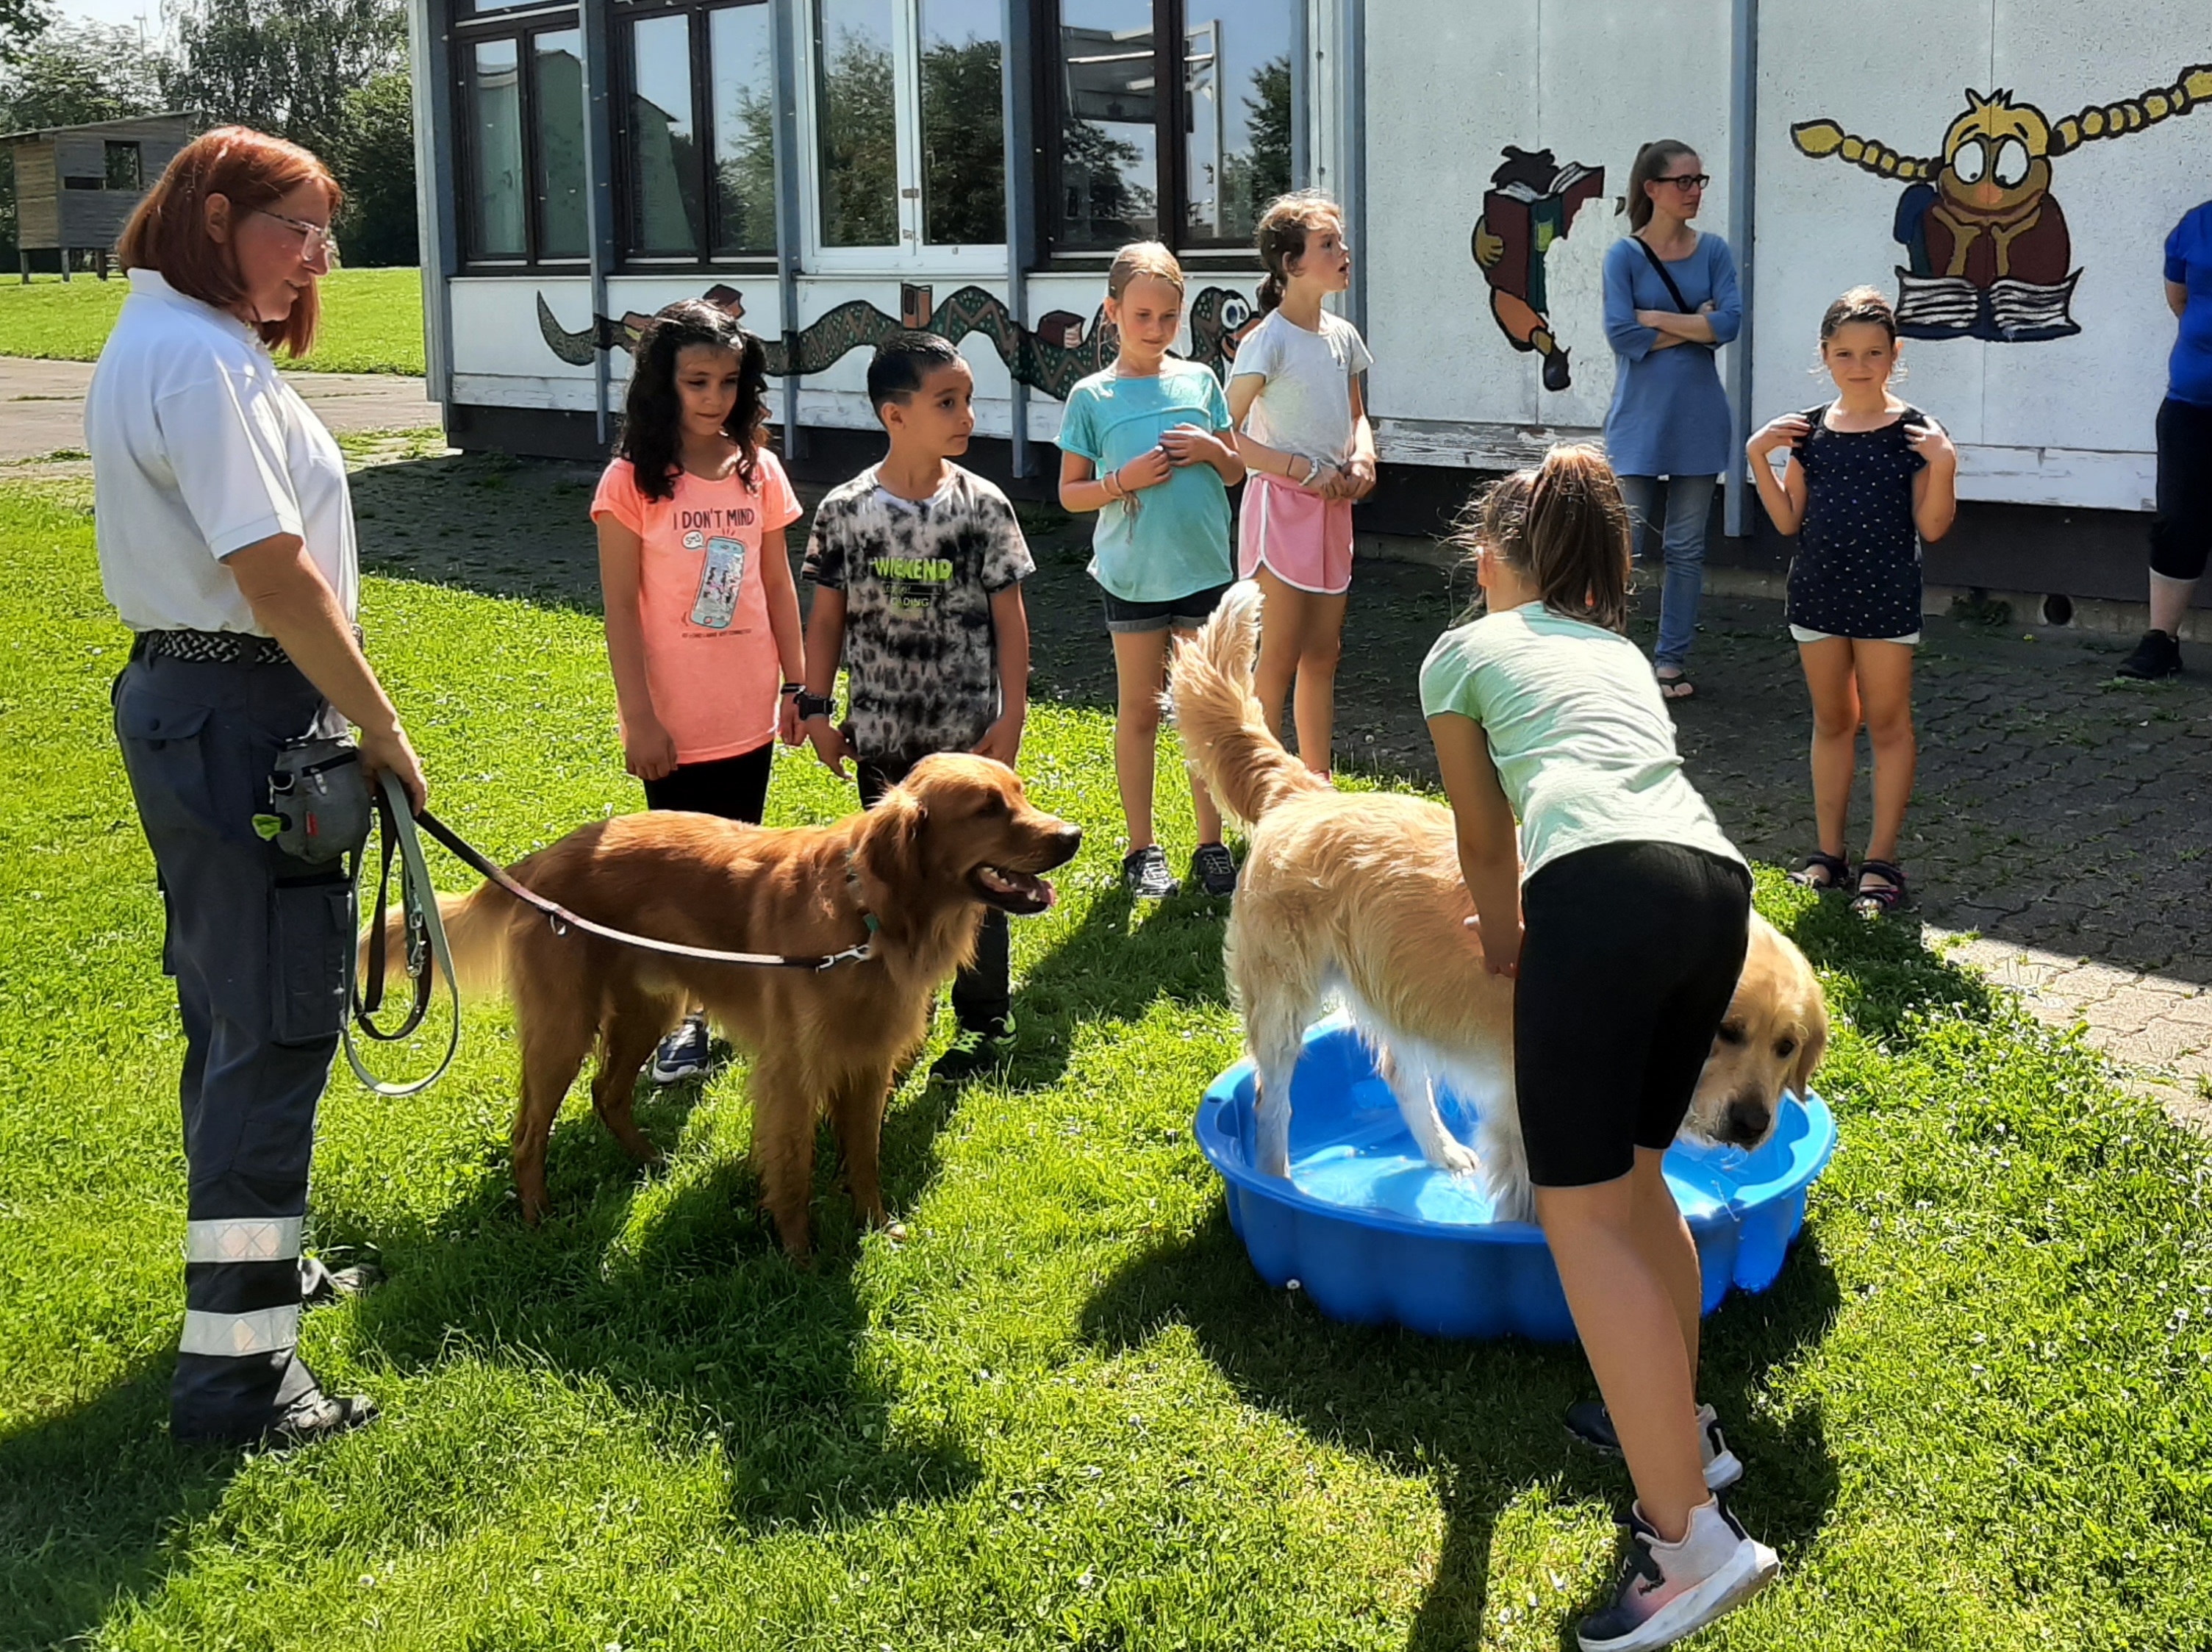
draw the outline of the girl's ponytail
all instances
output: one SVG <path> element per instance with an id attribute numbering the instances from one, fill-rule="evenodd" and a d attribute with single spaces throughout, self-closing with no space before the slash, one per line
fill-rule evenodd
<path id="1" fill-rule="evenodd" d="M 1625 633 L 1630 616 L 1631 530 L 1629 515 L 1611 466 L 1595 446 L 1562 444 L 1551 447 L 1540 468 L 1514 472 L 1498 482 L 1462 514 L 1452 542 L 1467 550 L 1486 547 L 1535 586 L 1544 607 L 1560 615 Z"/>
<path id="2" fill-rule="evenodd" d="M 1275 197 L 1262 211 L 1255 232 L 1256 247 L 1266 272 L 1256 294 L 1257 310 L 1262 316 L 1279 307 L 1286 292 L 1290 264 L 1303 256 L 1310 233 L 1317 227 L 1342 224 L 1342 211 L 1330 197 L 1318 191 L 1307 190 Z"/>

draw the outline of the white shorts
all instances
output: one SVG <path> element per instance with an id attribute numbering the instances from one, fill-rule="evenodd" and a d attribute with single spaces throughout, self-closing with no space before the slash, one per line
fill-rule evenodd
<path id="1" fill-rule="evenodd" d="M 1802 644 L 1836 639 L 1836 635 L 1821 632 L 1792 623 L 1789 628 L 1794 641 Z M 1888 638 L 1854 640 L 1883 641 L 1909 647 L 1917 647 L 1922 641 L 1923 632 L 1916 631 L 1909 635 Z"/>

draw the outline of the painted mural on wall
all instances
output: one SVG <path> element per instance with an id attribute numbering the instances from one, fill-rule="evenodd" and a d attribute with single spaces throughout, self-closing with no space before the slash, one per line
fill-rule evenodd
<path id="1" fill-rule="evenodd" d="M 1966 92 L 1967 107 L 1951 122 L 1938 155 L 1912 158 L 1821 118 L 1790 128 L 1795 147 L 1811 158 L 1833 158 L 1908 185 L 1898 203 L 1893 232 L 1907 260 L 1898 270 L 1899 331 L 1916 338 L 1972 337 L 1993 342 L 2027 343 L 2063 337 L 2081 331 L 2070 306 L 2081 270 L 2074 267 L 2067 216 L 2051 190 L 2052 161 L 2090 141 L 2128 137 L 2212 100 L 2212 64 L 2185 70 L 2173 83 L 2118 103 L 2088 107 L 2052 124 L 2034 105 L 2014 101 L 2010 91 Z"/>
<path id="2" fill-rule="evenodd" d="M 1500 330 L 1516 350 L 1542 356 L 1541 382 L 1547 390 L 1559 392 L 1571 387 L 1570 351 L 1559 342 L 1548 314 L 1544 257 L 1553 242 L 1567 236 L 1580 206 L 1604 191 L 1604 171 L 1577 162 L 1560 164 L 1548 148 L 1530 153 L 1509 143 L 1503 149 L 1504 163 L 1495 171 L 1471 235 L 1471 254 L 1490 290 L 1490 309 Z"/>
<path id="3" fill-rule="evenodd" d="M 1118 352 L 1116 332 L 1100 311 L 1089 320 L 1066 310 L 1048 312 L 1031 328 L 1023 326 L 1001 300 L 979 286 L 962 286 L 938 305 L 929 285 L 902 284 L 900 315 L 893 317 L 863 299 L 841 304 L 793 335 L 763 340 L 770 379 L 820 374 L 853 350 L 873 348 L 898 330 L 931 331 L 956 343 L 973 332 L 988 339 L 1015 380 L 1063 401 L 1079 379 L 1102 369 Z M 1191 358 L 1205 363 L 1226 380 L 1237 343 L 1259 319 L 1249 298 L 1233 289 L 1206 286 L 1190 301 Z M 541 333 L 556 356 L 572 366 L 589 366 L 598 350 L 632 350 L 651 315 L 632 311 L 617 319 L 595 315 L 590 328 L 571 331 L 562 327 L 542 293 L 537 305 Z M 740 320 L 744 314 L 743 294 L 719 283 L 701 295 Z"/>

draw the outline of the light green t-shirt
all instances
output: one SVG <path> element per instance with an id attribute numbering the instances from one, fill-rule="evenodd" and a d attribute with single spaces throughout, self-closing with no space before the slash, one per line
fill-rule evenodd
<path id="1" fill-rule="evenodd" d="M 1482 726 L 1504 794 L 1519 822 L 1523 881 L 1547 863 L 1577 851 L 1613 842 L 1661 841 L 1703 850 L 1740 863 L 1744 858 L 1722 831 L 1709 807 L 1683 774 L 1671 722 L 1648 662 L 1629 640 L 1595 625 L 1565 617 L 1533 603 L 1489 615 L 1443 634 L 1431 650 L 1419 677 L 1424 715 L 1455 712 Z"/>
<path id="2" fill-rule="evenodd" d="M 1129 502 L 1109 501 L 1097 514 L 1090 573 L 1106 591 L 1127 602 L 1166 602 L 1227 583 L 1235 577 L 1230 537 L 1231 512 L 1224 483 L 1211 465 L 1196 464 L 1175 469 L 1165 483 L 1138 492 Z M 1110 367 L 1080 381 L 1068 394 L 1058 446 L 1090 460 L 1101 476 L 1154 448 L 1167 430 L 1187 424 L 1218 435 L 1233 428 L 1221 384 L 1210 368 L 1173 357 L 1164 360 L 1157 377 L 1124 378 Z"/>

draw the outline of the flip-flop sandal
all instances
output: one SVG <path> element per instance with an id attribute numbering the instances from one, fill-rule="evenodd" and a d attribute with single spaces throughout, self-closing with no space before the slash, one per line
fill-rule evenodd
<path id="1" fill-rule="evenodd" d="M 1803 857 L 1796 868 L 1789 874 L 1791 882 L 1816 891 L 1840 890 L 1851 879 L 1851 870 L 1844 857 L 1814 852 Z M 1816 878 L 1815 873 L 1826 875 Z"/>
<path id="2" fill-rule="evenodd" d="M 1662 698 L 1670 701 L 1687 700 L 1694 696 L 1696 691 L 1693 683 L 1685 674 L 1670 677 L 1662 677 L 1656 679 Z"/>
<path id="3" fill-rule="evenodd" d="M 1893 863 L 1871 859 L 1863 861 L 1850 909 L 1863 917 L 1873 918 L 1889 914 L 1905 904 L 1907 898 L 1907 880 L 1901 868 Z M 1887 882 L 1869 886 L 1864 880 L 1869 873 Z"/>

